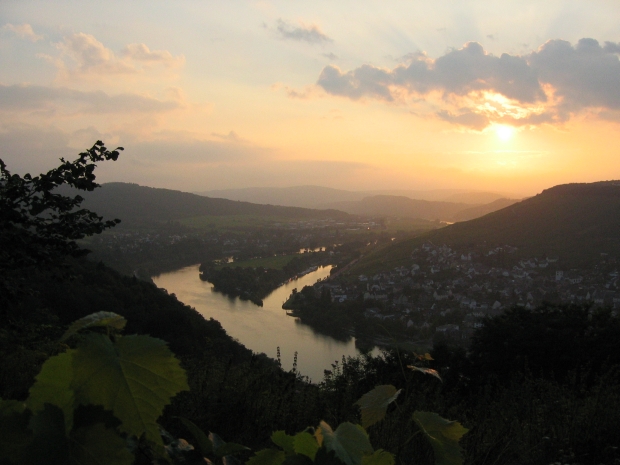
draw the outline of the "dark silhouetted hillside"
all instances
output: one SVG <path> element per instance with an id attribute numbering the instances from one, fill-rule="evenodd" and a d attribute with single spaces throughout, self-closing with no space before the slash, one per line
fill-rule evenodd
<path id="1" fill-rule="evenodd" d="M 566 264 L 585 265 L 599 259 L 601 252 L 620 257 L 620 180 L 585 184 L 573 184 L 561 185 L 545 190 L 540 194 L 479 218 L 454 224 L 441 229 L 432 231 L 416 238 L 388 245 L 361 260 L 353 273 L 369 268 L 388 267 L 406 262 L 414 248 L 429 240 L 436 244 L 445 244 L 458 249 L 481 246 L 492 247 L 506 244 L 518 247 L 522 256 L 545 256 L 559 257 Z"/>

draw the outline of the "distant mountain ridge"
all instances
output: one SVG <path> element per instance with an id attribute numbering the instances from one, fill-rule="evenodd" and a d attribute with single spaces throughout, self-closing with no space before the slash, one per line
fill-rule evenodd
<path id="1" fill-rule="evenodd" d="M 488 204 L 474 206 L 464 203 L 432 201 L 412 199 L 402 196 L 377 195 L 372 197 L 367 197 L 359 201 L 353 201 L 337 202 L 319 205 L 322 208 L 331 208 L 358 215 L 379 216 L 392 216 L 424 219 L 429 220 L 439 220 L 452 222 L 463 221 L 482 216 L 518 202 L 518 200 L 506 199 L 498 199 Z"/>
<path id="2" fill-rule="evenodd" d="M 454 189 L 418 190 L 385 190 L 351 191 L 311 185 L 278 188 L 270 187 L 255 187 L 235 189 L 227 189 L 204 191 L 196 194 L 216 198 L 225 198 L 231 200 L 237 200 L 255 203 L 288 206 L 295 206 L 307 208 L 319 208 L 319 206 L 337 202 L 360 201 L 367 197 L 382 195 L 407 197 L 410 199 L 432 201 L 443 201 L 455 203 L 476 204 L 484 204 L 492 202 L 498 199 L 507 197 L 516 198 L 518 195 Z"/>
<path id="3" fill-rule="evenodd" d="M 428 240 L 437 245 L 446 244 L 457 249 L 481 246 L 490 248 L 502 245 L 516 246 L 523 256 L 547 256 L 560 257 L 566 264 L 582 264 L 603 254 L 620 257 L 620 181 L 603 181 L 605 182 L 560 185 L 545 190 L 540 194 L 479 218 L 454 224 L 428 233 L 416 238 L 392 244 L 361 261 L 359 268 L 364 268 L 364 262 L 380 261 L 387 264 L 396 264 L 409 255 L 413 249 Z"/>
<path id="4" fill-rule="evenodd" d="M 85 199 L 81 206 L 93 211 L 107 219 L 118 218 L 124 221 L 144 220 L 151 221 L 166 221 L 208 215 L 212 216 L 233 215 L 255 215 L 288 218 L 294 219 L 301 218 L 347 218 L 351 216 L 343 212 L 332 210 L 316 210 L 297 207 L 289 207 L 257 204 L 209 197 L 173 190 L 147 187 L 129 183 L 112 182 L 104 184 L 99 188 L 91 192 L 83 192 L 64 187 L 58 191 L 64 194 L 72 193 L 81 195 Z"/>

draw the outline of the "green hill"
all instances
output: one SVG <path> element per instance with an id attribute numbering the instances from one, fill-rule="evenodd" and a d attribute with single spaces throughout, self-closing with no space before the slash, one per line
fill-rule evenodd
<path id="1" fill-rule="evenodd" d="M 454 224 L 409 240 L 391 244 L 363 258 L 351 272 L 353 274 L 383 269 L 407 263 L 412 250 L 426 241 L 431 241 L 436 244 L 446 244 L 456 249 L 489 248 L 501 245 L 511 245 L 519 248 L 519 254 L 525 257 L 538 256 L 560 257 L 566 264 L 585 265 L 602 254 L 620 255 L 620 181 L 607 181 L 598 183 L 561 185 L 545 190 L 540 194 L 474 220 Z"/>
<path id="2" fill-rule="evenodd" d="M 283 218 L 290 219 L 324 219 L 329 218 L 340 219 L 349 218 L 348 214 L 334 210 L 317 210 L 295 207 L 287 207 L 268 205 L 263 205 L 217 198 L 211 198 L 184 192 L 166 189 L 146 187 L 135 184 L 114 182 L 103 184 L 100 188 L 90 192 L 78 192 L 85 199 L 82 206 L 107 218 L 119 218 L 124 221 L 152 221 L 159 222 L 204 216 L 221 216 L 242 215 Z M 64 194 L 68 194 L 71 189 L 65 188 L 59 191 Z"/>

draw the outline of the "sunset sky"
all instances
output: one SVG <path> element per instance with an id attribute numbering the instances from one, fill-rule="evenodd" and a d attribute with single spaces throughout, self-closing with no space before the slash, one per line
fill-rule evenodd
<path id="1" fill-rule="evenodd" d="M 12 171 L 38 173 L 54 167 L 59 157 L 72 158 L 101 138 L 109 147 L 125 146 L 121 159 L 99 166 L 99 182 L 123 181 L 187 191 L 260 186 L 317 185 L 355 190 L 464 188 L 531 195 L 555 184 L 620 179 L 620 1 L 539 1 L 297 1 L 16 1 L 0 0 L 0 156 Z"/>

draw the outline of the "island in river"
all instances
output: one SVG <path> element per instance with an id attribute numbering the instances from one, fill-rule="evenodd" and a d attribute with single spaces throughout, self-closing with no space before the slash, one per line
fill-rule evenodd
<path id="1" fill-rule="evenodd" d="M 200 279 L 212 283 L 215 290 L 231 297 L 238 297 L 243 300 L 248 300 L 259 306 L 263 306 L 263 299 L 284 283 L 305 275 L 315 270 L 320 266 L 330 265 L 333 259 L 329 252 L 322 250 L 315 252 L 310 252 L 286 257 L 275 257 L 269 263 L 275 266 L 251 266 L 258 265 L 259 261 L 250 260 L 237 264 L 233 263 L 209 262 L 200 265 Z"/>

